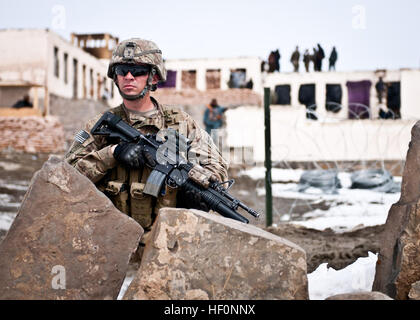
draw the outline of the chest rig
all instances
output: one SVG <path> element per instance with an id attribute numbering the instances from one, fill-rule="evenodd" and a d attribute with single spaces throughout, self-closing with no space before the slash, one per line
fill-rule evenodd
<path id="1" fill-rule="evenodd" d="M 160 208 L 165 207 L 176 207 L 176 200 L 177 190 L 165 185 L 160 195 L 156 198 L 143 193 L 144 187 L 152 169 L 146 166 L 142 168 L 133 170 L 128 169 L 120 165 L 118 165 L 109 172 L 99 184 L 98 188 L 106 194 L 117 208 L 131 217 L 139 223 L 145 231 L 148 231 L 153 223 Z M 130 119 L 130 124 L 135 128 L 144 134 L 151 133 L 157 133 L 160 129 L 171 128 L 178 130 L 181 122 L 182 115 L 178 109 L 166 106 L 160 106 L 158 113 L 155 117 L 138 119 L 138 121 Z M 127 116 L 122 108 L 117 108 L 110 111 L 126 120 Z"/>

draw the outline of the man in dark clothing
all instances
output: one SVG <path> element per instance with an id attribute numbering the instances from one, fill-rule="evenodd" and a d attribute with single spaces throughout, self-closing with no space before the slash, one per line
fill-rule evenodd
<path id="1" fill-rule="evenodd" d="M 299 63 L 300 55 L 299 50 L 297 45 L 296 48 L 291 57 L 291 60 L 290 60 L 292 63 L 294 68 L 294 72 L 299 72 Z"/>
<path id="2" fill-rule="evenodd" d="M 269 56 L 268 60 L 269 68 L 268 72 L 271 73 L 275 71 L 280 71 L 280 64 L 279 59 L 280 61 L 281 56 L 278 49 L 276 51 L 272 51 Z"/>
<path id="3" fill-rule="evenodd" d="M 332 51 L 329 58 L 329 71 L 333 70 L 332 69 L 336 70 L 335 65 L 336 62 L 338 58 L 338 55 L 335 47 L 333 47 Z"/>
<path id="4" fill-rule="evenodd" d="M 29 95 L 27 93 L 23 98 L 23 99 L 16 102 L 13 106 L 13 108 L 23 108 L 27 107 L 28 108 L 32 108 L 33 106 L 33 105 L 30 101 Z"/>
<path id="5" fill-rule="evenodd" d="M 318 55 L 318 50 L 315 48 L 313 48 L 313 52 L 312 56 L 311 56 L 314 67 L 313 66 L 314 70 L 315 71 L 319 71 L 318 66 L 319 68 Z"/>
<path id="6" fill-rule="evenodd" d="M 382 100 L 385 94 L 386 90 L 386 86 L 385 82 L 384 82 L 382 77 L 379 77 L 379 81 L 376 83 L 375 88 L 377 93 L 379 104 L 382 104 Z"/>
<path id="7" fill-rule="evenodd" d="M 207 107 L 204 114 L 204 118 L 203 121 L 205 125 L 205 129 L 207 133 L 211 135 L 214 140 L 217 135 L 217 131 L 213 131 L 211 130 L 220 129 L 223 125 L 223 113 L 228 109 L 223 107 L 219 106 L 216 99 L 212 99 L 210 103 Z"/>
<path id="8" fill-rule="evenodd" d="M 306 49 L 304 54 L 303 56 L 303 60 L 305 67 L 306 72 L 309 72 L 309 65 L 312 59 L 311 54 L 310 56 L 309 51 L 310 50 Z"/>
<path id="9" fill-rule="evenodd" d="M 251 78 L 246 84 L 246 86 L 245 87 L 249 89 L 253 89 L 253 81 Z"/>
<path id="10" fill-rule="evenodd" d="M 322 61 L 325 57 L 325 54 L 323 48 L 319 45 L 321 44 L 317 44 L 318 47 L 316 59 L 317 63 L 317 71 L 322 71 Z"/>
<path id="11" fill-rule="evenodd" d="M 276 71 L 280 72 L 280 60 L 281 56 L 278 49 L 275 52 L 274 50 L 275 64 L 275 69 Z"/>

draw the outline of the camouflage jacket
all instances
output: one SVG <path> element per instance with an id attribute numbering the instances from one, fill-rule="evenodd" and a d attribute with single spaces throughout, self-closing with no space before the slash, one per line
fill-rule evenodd
<path id="1" fill-rule="evenodd" d="M 113 188 L 120 189 L 124 183 L 128 184 L 128 198 L 147 198 L 148 202 L 150 196 L 141 195 L 141 189 L 136 189 L 136 183 L 144 183 L 151 171 L 148 167 L 139 174 L 138 180 L 133 172 L 123 168 L 119 165 L 113 156 L 111 150 L 112 145 L 102 136 L 93 136 L 90 132 L 95 123 L 99 120 L 102 114 L 100 114 L 86 123 L 84 130 L 89 136 L 81 143 L 75 140 L 71 146 L 64 159 L 93 182 L 102 191 L 112 191 Z M 216 175 L 220 181 L 226 181 L 228 177 L 227 172 L 227 163 L 222 157 L 219 151 L 208 134 L 202 129 L 197 124 L 188 114 L 174 107 L 159 104 L 155 99 L 151 98 L 157 108 L 156 112 L 148 118 L 129 111 L 122 105 L 109 110 L 113 113 L 118 115 L 129 124 L 143 133 L 156 133 L 162 129 L 171 128 L 175 129 L 192 141 L 189 155 L 194 154 L 194 158 L 189 157 L 190 162 L 199 164 Z M 143 204 L 136 206 L 152 212 L 155 207 L 168 206 L 175 206 L 174 193 L 169 190 L 164 197 L 146 208 Z M 110 196 L 116 206 L 122 211 L 133 216 L 133 210 L 137 211 L 141 209 L 133 209 L 129 199 L 128 204 L 121 204 L 121 197 L 120 193 L 118 199 Z M 111 181 L 121 181 L 121 184 L 112 184 Z M 151 222 L 139 223 L 144 227 Z M 115 196 L 120 190 L 115 190 Z M 165 201 L 166 197 L 171 199 Z"/>

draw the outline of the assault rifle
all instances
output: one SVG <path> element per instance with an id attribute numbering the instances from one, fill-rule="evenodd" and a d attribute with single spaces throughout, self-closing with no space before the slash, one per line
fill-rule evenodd
<path id="1" fill-rule="evenodd" d="M 104 136 L 108 139 L 113 139 L 117 141 L 134 142 L 141 145 L 144 151 L 152 156 L 155 163 L 145 185 L 143 193 L 156 197 L 162 192 L 162 187 L 166 184 L 171 187 L 178 188 L 200 194 L 202 200 L 209 208 L 225 217 L 237 220 L 249 224 L 249 220 L 236 211 L 240 207 L 253 216 L 258 218 L 260 214 L 229 194 L 228 191 L 235 181 L 232 179 L 225 182 L 219 182 L 210 180 L 205 187 L 192 177 L 191 173 L 195 166 L 193 163 L 189 162 L 184 154 L 183 149 L 187 154 L 190 147 L 190 141 L 185 137 L 173 129 L 167 129 L 164 136 L 157 134 L 143 134 L 121 119 L 121 117 L 110 112 L 105 112 L 91 130 L 91 135 L 100 135 Z M 228 184 L 227 189 L 222 186 Z"/>

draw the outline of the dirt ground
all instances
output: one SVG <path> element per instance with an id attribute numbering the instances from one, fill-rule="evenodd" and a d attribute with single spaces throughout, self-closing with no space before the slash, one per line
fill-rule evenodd
<path id="1" fill-rule="evenodd" d="M 231 194 L 262 214 L 260 219 L 256 220 L 248 214 L 242 213 L 249 219 L 251 223 L 267 230 L 272 233 L 285 238 L 299 245 L 305 250 L 307 255 L 308 273 L 314 271 L 320 264 L 325 263 L 337 270 L 345 267 L 355 261 L 360 257 L 367 257 L 369 251 L 377 254 L 379 247 L 379 235 L 383 230 L 383 225 L 379 226 L 363 228 L 347 233 L 336 233 L 331 230 L 320 231 L 286 223 L 280 221 L 281 214 L 289 212 L 293 205 L 293 212 L 292 219 L 297 220 L 303 213 L 317 208 L 328 209 L 328 204 L 323 202 L 316 204 L 312 204 L 309 209 L 303 201 L 288 199 L 274 198 L 272 203 L 277 212 L 273 217 L 273 223 L 277 225 L 265 228 L 265 196 L 257 196 L 256 187 L 265 187 L 261 181 L 256 181 L 244 176 L 238 177 L 236 168 L 231 170 L 230 175 L 236 182 L 230 191 Z M 5 196 L 8 202 L 18 203 L 22 201 L 26 191 L 24 185 L 28 186 L 33 175 L 48 158 L 48 154 L 33 155 L 11 150 L 0 152 L 0 196 Z M 14 207 L 0 200 L 0 212 L 10 214 L 18 213 L 18 206 Z M 6 231 L 0 229 L 0 241 L 5 237 Z M 20 188 L 12 187 L 16 185 Z"/>

